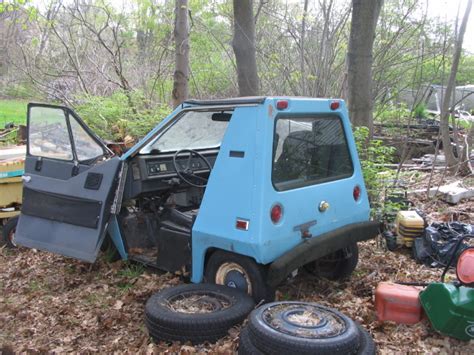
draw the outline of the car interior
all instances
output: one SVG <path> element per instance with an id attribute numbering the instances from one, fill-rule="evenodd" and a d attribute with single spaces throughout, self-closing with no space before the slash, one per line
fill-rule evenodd
<path id="1" fill-rule="evenodd" d="M 119 218 L 122 234 L 127 244 L 129 257 L 152 266 L 172 272 L 188 269 L 191 258 L 191 230 L 198 213 L 208 180 L 220 149 L 220 145 L 233 111 L 224 111 L 212 108 L 212 111 L 192 110 L 186 111 L 139 151 L 129 162 L 125 182 L 122 207 Z"/>

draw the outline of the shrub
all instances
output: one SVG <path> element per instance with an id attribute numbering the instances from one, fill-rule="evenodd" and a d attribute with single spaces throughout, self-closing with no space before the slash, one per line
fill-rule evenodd
<path id="1" fill-rule="evenodd" d="M 396 149 L 393 147 L 385 146 L 381 140 L 369 140 L 369 129 L 366 127 L 356 127 L 354 131 L 354 135 L 358 152 L 360 158 L 362 170 L 373 213 L 380 213 L 384 215 L 391 212 L 396 206 L 386 202 L 389 195 L 395 192 L 388 188 L 395 175 L 395 171 L 385 167 L 384 164 L 392 163 Z"/>
<path id="2" fill-rule="evenodd" d="M 131 92 L 132 107 L 129 99 L 123 91 L 119 91 L 107 97 L 95 96 L 85 96 L 80 98 L 80 102 L 75 108 L 76 112 L 80 115 L 96 134 L 105 139 L 120 141 L 128 134 L 134 138 L 141 138 L 160 122 L 164 118 L 171 112 L 171 108 L 167 105 L 161 104 L 151 106 L 140 92 Z"/>

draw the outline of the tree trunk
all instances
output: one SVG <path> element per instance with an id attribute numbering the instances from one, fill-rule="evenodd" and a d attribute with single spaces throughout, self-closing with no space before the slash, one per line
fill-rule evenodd
<path id="1" fill-rule="evenodd" d="M 233 0 L 234 22 L 234 35 L 232 44 L 236 59 L 239 90 L 239 96 L 254 96 L 258 95 L 258 79 L 256 59 L 255 36 L 255 25 L 253 13 L 253 0 Z"/>
<path id="2" fill-rule="evenodd" d="M 443 150 L 445 155 L 447 167 L 452 171 L 454 171 L 457 164 L 457 160 L 452 149 L 451 144 L 449 128 L 450 106 L 451 98 L 455 88 L 455 82 L 462 49 L 463 40 L 472 5 L 472 0 L 468 0 L 467 6 L 455 44 L 453 59 L 450 75 L 443 100 L 440 122 L 441 135 L 443 144 Z M 450 110 L 454 110 L 453 106 Z"/>
<path id="3" fill-rule="evenodd" d="M 188 0 L 176 0 L 174 36 L 175 40 L 175 62 L 174 81 L 172 94 L 173 106 L 174 108 L 188 98 L 189 88 L 188 84 L 189 80 L 189 34 L 188 11 Z"/>
<path id="4" fill-rule="evenodd" d="M 348 102 L 350 117 L 355 126 L 365 126 L 369 128 L 371 137 L 373 133 L 373 114 L 372 81 L 373 45 L 375 37 L 375 31 L 378 18 L 384 0 L 353 0 L 352 20 L 347 58 L 348 72 Z"/>

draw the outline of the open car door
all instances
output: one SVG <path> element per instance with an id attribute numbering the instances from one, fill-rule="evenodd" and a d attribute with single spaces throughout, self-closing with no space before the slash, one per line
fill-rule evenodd
<path id="1" fill-rule="evenodd" d="M 121 164 L 120 159 L 112 154 L 105 145 L 85 124 L 73 111 L 66 107 L 37 104 L 28 104 L 28 140 L 23 181 L 23 203 L 20 217 L 15 236 L 15 243 L 28 247 L 40 249 L 80 259 L 92 263 L 96 258 L 106 231 Z"/>

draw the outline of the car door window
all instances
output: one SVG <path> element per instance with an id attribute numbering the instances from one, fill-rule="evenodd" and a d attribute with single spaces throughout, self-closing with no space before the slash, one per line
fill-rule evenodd
<path id="1" fill-rule="evenodd" d="M 61 109 L 46 107 L 32 107 L 29 116 L 29 154 L 36 156 L 70 161 L 73 160 L 73 156 L 66 116 L 65 112 Z"/>
<path id="2" fill-rule="evenodd" d="M 93 159 L 102 156 L 104 153 L 102 148 L 86 131 L 74 118 L 70 116 L 70 123 L 73 136 L 74 140 L 75 149 L 78 161 L 83 161 Z"/>

